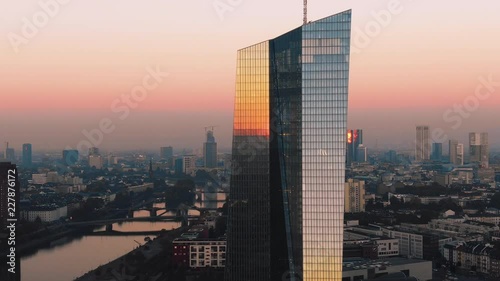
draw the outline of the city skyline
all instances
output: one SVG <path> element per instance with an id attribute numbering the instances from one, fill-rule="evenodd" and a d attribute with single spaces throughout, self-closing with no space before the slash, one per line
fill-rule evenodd
<path id="1" fill-rule="evenodd" d="M 2 41 L 0 57 L 4 63 L 0 69 L 0 92 L 14 94 L 4 97 L 0 117 L 17 120 L 16 124 L 1 124 L 2 136 L 18 151 L 23 143 L 30 142 L 34 148 L 49 150 L 73 148 L 85 137 L 81 131 L 97 129 L 102 118 L 110 118 L 116 127 L 112 133 L 106 133 L 99 147 L 122 149 L 142 148 L 146 132 L 153 148 L 167 143 L 176 147 L 183 145 L 199 148 L 204 128 L 208 124 L 218 124 L 218 142 L 221 149 L 230 149 L 231 141 L 235 50 L 239 47 L 285 31 L 287 27 L 302 22 L 302 1 L 287 5 L 289 13 L 282 14 L 283 19 L 276 23 L 273 8 L 280 6 L 281 2 L 243 2 L 224 12 L 215 9 L 212 1 L 193 6 L 186 3 L 160 3 L 136 4 L 130 1 L 102 4 L 94 1 L 77 4 L 71 3 L 60 7 L 59 12 L 15 53 L 8 36 Z M 494 51 L 500 47 L 500 41 L 491 34 L 500 24 L 494 12 L 500 4 L 494 1 L 487 1 L 488 8 L 464 1 L 432 3 L 432 9 L 428 9 L 429 1 L 351 1 L 347 3 L 318 0 L 309 4 L 309 19 L 317 19 L 331 12 L 353 7 L 353 35 L 351 99 L 349 110 L 349 127 L 363 128 L 367 137 L 364 144 L 370 149 L 377 143 L 410 148 L 414 145 L 411 127 L 417 124 L 427 124 L 433 128 L 443 129 L 449 138 L 467 142 L 467 134 L 472 131 L 489 131 L 491 148 L 499 147 L 500 131 L 487 122 L 500 104 L 500 96 L 492 94 L 486 99 L 473 100 L 476 89 L 488 81 L 492 89 L 498 88 L 499 60 Z M 138 84 L 150 68 L 154 71 L 158 68 L 169 75 L 135 108 L 130 107 L 130 115 L 124 120 L 119 119 L 122 115 L 111 110 L 112 103 Z M 4 34 L 22 34 L 23 16 L 30 20 L 33 14 L 42 9 L 35 0 L 12 4 L 2 15 L 5 23 L 0 28 Z M 427 19 L 441 22 L 443 13 L 453 25 L 441 24 L 430 29 L 419 18 L 424 11 Z M 200 20 L 187 25 L 182 34 L 173 28 L 177 22 L 185 20 L 187 12 Z M 114 21 L 104 20 L 116 4 L 125 12 L 114 16 Z M 462 116 L 455 109 L 455 105 L 463 106 L 467 101 L 473 110 L 466 110 Z M 91 10 L 94 20 L 90 22 L 87 16 Z M 243 37 L 238 34 L 239 30 L 248 30 Z M 391 130 L 401 132 L 396 136 L 390 136 Z M 373 28 L 372 35 L 367 35 L 367 28 Z M 65 24 L 74 26 L 70 33 Z M 149 56 L 142 56 L 145 47 Z M 221 44 L 207 44 L 215 40 Z"/>

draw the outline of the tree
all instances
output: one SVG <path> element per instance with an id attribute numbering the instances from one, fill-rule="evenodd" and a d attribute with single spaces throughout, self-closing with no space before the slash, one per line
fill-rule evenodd
<path id="1" fill-rule="evenodd" d="M 226 198 L 226 201 L 220 209 L 222 213 L 223 217 L 224 216 L 228 215 L 228 198 Z"/>
<path id="2" fill-rule="evenodd" d="M 455 213 L 459 213 L 463 211 L 462 207 L 461 207 L 457 204 L 450 198 L 447 198 L 440 201 L 438 205 L 440 209 L 440 211 L 444 211 L 451 210 L 455 212 Z"/>

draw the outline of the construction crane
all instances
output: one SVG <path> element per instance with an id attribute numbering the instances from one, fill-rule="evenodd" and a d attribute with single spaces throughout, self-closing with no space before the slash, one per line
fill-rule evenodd
<path id="1" fill-rule="evenodd" d="M 303 24 L 306 25 L 307 23 L 307 0 L 304 0 L 303 15 Z"/>

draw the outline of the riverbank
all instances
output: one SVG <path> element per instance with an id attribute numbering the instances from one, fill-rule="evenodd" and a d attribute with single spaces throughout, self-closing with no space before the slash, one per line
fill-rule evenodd
<path id="1" fill-rule="evenodd" d="M 53 243 L 60 239 L 73 235 L 80 233 L 75 229 L 69 229 L 65 227 L 57 227 L 59 228 L 47 229 L 50 234 L 44 236 L 36 239 L 31 239 L 24 237 L 18 237 L 21 242 L 17 243 L 16 253 L 20 255 L 21 259 L 35 253 L 39 250 L 47 247 L 51 247 Z M 7 251 L 1 251 L 0 254 L 2 256 L 7 255 Z"/>
<path id="2" fill-rule="evenodd" d="M 128 253 L 79 277 L 74 281 L 90 281 L 109 280 L 113 279 L 120 280 L 158 280 L 168 273 L 165 272 L 166 264 L 169 262 L 171 249 L 171 242 L 178 237 L 188 229 L 187 227 L 180 227 L 176 229 L 162 232 L 159 236 Z"/>
<path id="3" fill-rule="evenodd" d="M 27 242 L 21 244 L 17 249 L 18 253 L 23 257 L 36 252 L 41 249 L 52 246 L 51 243 L 55 242 L 60 239 L 67 237 L 76 233 L 74 229 L 66 229 L 55 233 L 48 236 Z"/>
<path id="4" fill-rule="evenodd" d="M 45 248 L 52 246 L 52 243 L 57 242 L 57 240 L 67 237 L 83 235 L 93 232 L 88 228 L 75 228 L 69 227 L 64 223 L 57 225 L 50 225 L 45 227 L 43 231 L 49 232 L 49 234 L 39 238 L 33 239 L 29 238 L 34 234 L 28 234 L 27 237 L 19 237 L 20 241 L 22 241 L 17 248 L 17 252 L 20 254 L 21 258 L 34 254 L 38 251 Z M 105 218 L 111 218 L 125 216 L 127 212 L 117 212 L 110 216 Z M 0 254 L 3 256 L 4 254 L 2 251 Z"/>

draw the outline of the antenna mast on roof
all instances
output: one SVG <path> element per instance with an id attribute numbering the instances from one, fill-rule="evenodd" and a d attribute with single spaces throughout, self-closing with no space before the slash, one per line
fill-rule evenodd
<path id="1" fill-rule="evenodd" d="M 303 23 L 304 25 L 307 24 L 307 0 L 304 0 L 303 15 Z"/>

